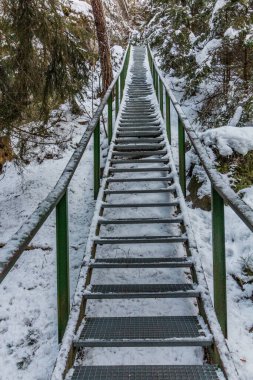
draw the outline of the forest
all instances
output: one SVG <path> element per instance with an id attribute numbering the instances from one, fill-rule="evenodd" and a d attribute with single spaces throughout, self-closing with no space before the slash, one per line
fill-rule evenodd
<path id="1" fill-rule="evenodd" d="M 0 0 L 0 312 L 0 380 L 22 380 L 155 379 L 196 380 L 201 379 L 253 380 L 253 319 L 253 64 L 253 1 L 242 0 Z"/>

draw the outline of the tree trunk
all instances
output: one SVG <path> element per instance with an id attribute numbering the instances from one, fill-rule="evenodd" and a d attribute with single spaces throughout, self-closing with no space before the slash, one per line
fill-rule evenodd
<path id="1" fill-rule="evenodd" d="M 122 11 L 123 13 L 123 17 L 124 15 L 125 19 L 129 20 L 128 5 L 127 1 L 125 0 L 119 0 L 119 4 Z"/>
<path id="2" fill-rule="evenodd" d="M 94 18 L 99 49 L 99 53 L 101 66 L 102 76 L 103 87 L 102 92 L 104 94 L 113 80 L 113 76 L 111 60 L 110 48 L 109 44 L 105 18 L 102 2 L 102 0 L 91 0 L 91 3 L 93 11 Z"/>

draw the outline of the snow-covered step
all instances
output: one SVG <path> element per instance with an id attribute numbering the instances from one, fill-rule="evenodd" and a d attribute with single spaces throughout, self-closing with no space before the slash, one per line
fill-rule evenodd
<path id="1" fill-rule="evenodd" d="M 176 191 L 175 187 L 172 186 L 170 187 L 158 189 L 141 189 L 123 190 L 125 189 L 119 190 L 105 190 L 104 193 L 105 195 L 122 194 L 150 194 L 155 193 L 153 194 L 164 193 L 173 193 Z"/>
<path id="2" fill-rule="evenodd" d="M 121 126 L 118 128 L 118 132 L 123 131 L 137 131 L 135 132 L 146 131 L 152 132 L 157 131 L 161 131 L 161 128 L 158 126 L 153 125 L 148 127 L 145 123 L 144 125 L 134 126 L 127 125 Z"/>
<path id="3" fill-rule="evenodd" d="M 203 327 L 203 321 L 200 325 L 200 317 L 192 316 L 155 316 L 153 317 L 112 317 L 86 318 L 84 326 L 78 339 L 74 341 L 75 347 L 146 347 L 153 346 L 160 347 L 165 346 L 169 347 L 188 346 L 198 346 L 207 347 L 212 345 L 213 339 L 206 326 Z"/>
<path id="4" fill-rule="evenodd" d="M 135 366 L 85 366 L 75 367 L 73 375 L 70 379 L 75 380 L 139 380 L 220 380 L 220 371 L 218 371 L 216 366 L 212 365 L 178 365 L 170 366 L 166 365 L 162 366 L 147 366 L 143 365 Z"/>
<path id="5" fill-rule="evenodd" d="M 117 156 L 128 156 L 139 157 L 150 156 L 148 157 L 157 156 L 162 156 L 167 154 L 167 150 L 163 150 L 149 151 L 142 151 L 130 152 L 124 151 L 126 152 L 115 151 L 115 149 L 112 153 L 114 157 Z"/>
<path id="6" fill-rule="evenodd" d="M 91 262 L 89 266 L 93 268 L 130 268 L 128 269 L 135 268 L 190 268 L 194 265 L 190 259 L 186 257 L 180 258 L 173 258 L 175 257 L 164 258 L 160 257 L 156 258 L 142 258 L 136 257 L 138 258 L 134 258 L 116 257 L 118 258 L 97 259 Z"/>
<path id="7" fill-rule="evenodd" d="M 102 218 L 98 219 L 98 225 L 120 224 L 174 224 L 179 224 L 183 223 L 183 218 L 132 218 L 112 219 L 111 219 Z"/>
<path id="8" fill-rule="evenodd" d="M 156 142 L 158 143 L 148 143 L 144 144 L 140 143 L 130 144 L 119 144 L 115 145 L 114 149 L 118 151 L 133 151 L 138 150 L 136 151 L 147 150 L 156 150 L 161 149 L 165 147 L 165 143 L 160 143 Z"/>
<path id="9" fill-rule="evenodd" d="M 157 143 L 162 142 L 164 141 L 163 137 L 151 138 L 137 138 L 139 137 L 129 139 L 119 138 L 115 139 L 115 144 L 119 145 L 124 143 L 125 144 L 130 144 L 139 143 L 143 144 L 144 143 L 148 143 L 153 142 L 151 143 L 159 142 Z"/>
<path id="10" fill-rule="evenodd" d="M 167 244 L 180 243 L 184 243 L 188 241 L 187 237 L 181 236 L 168 236 L 170 237 L 162 236 L 127 236 L 121 236 L 117 237 L 102 237 L 96 238 L 94 239 L 94 243 L 98 245 L 111 244 L 144 244 Z"/>
<path id="11" fill-rule="evenodd" d="M 125 298 L 129 299 L 134 298 L 185 298 L 198 297 L 200 296 L 200 292 L 195 284 L 132 284 L 118 285 L 112 284 L 114 285 L 93 285 L 85 292 L 84 297 L 86 299 L 118 299 Z"/>
<path id="12" fill-rule="evenodd" d="M 171 171 L 171 168 L 167 166 L 163 166 L 165 167 L 145 167 L 139 168 L 141 167 L 135 168 L 119 168 L 111 167 L 109 168 L 109 172 L 115 173 L 136 172 L 162 172 L 162 171 L 166 172 Z"/>
<path id="13" fill-rule="evenodd" d="M 139 160 L 135 159 L 113 159 L 109 160 L 111 164 L 141 164 L 148 163 L 146 164 L 155 163 L 168 163 L 169 161 L 169 159 L 167 158 L 156 158 L 152 159 L 152 158 L 150 159 L 143 159 Z"/>
<path id="14" fill-rule="evenodd" d="M 155 208 L 164 207 L 175 207 L 179 206 L 179 202 L 177 201 L 173 202 L 168 202 L 148 203 L 111 203 L 103 202 L 101 206 L 101 208 L 144 208 L 152 208 L 157 207 Z"/>
<path id="15" fill-rule="evenodd" d="M 117 132 L 117 136 L 122 137 L 135 137 L 133 136 L 139 137 L 143 136 L 150 137 L 156 137 L 161 135 L 162 133 L 163 132 L 159 129 L 148 130 L 146 129 L 142 131 L 137 131 L 136 129 L 126 130 L 127 129 L 119 130 L 118 128 Z"/>
<path id="16" fill-rule="evenodd" d="M 105 180 L 109 183 L 115 183 L 120 182 L 118 183 L 131 182 L 166 182 L 171 181 L 173 180 L 173 176 L 169 176 L 165 177 L 155 177 L 131 178 L 108 178 Z M 169 169 L 168 170 L 169 172 Z"/>

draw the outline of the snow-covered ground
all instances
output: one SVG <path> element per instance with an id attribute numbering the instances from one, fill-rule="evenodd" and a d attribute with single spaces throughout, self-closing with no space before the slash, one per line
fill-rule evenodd
<path id="1" fill-rule="evenodd" d="M 0 379 L 7 380 L 17 379 L 32 380 L 44 380 L 48 378 L 52 370 L 58 350 L 57 335 L 57 319 L 55 229 L 55 213 L 54 211 L 32 242 L 29 250 L 23 254 L 0 287 L 0 333 L 1 337 L 0 352 Z M 33 163 L 26 167 L 20 176 L 13 164 L 9 164 L 5 174 L 0 183 L 0 201 L 1 219 L 0 223 L 1 239 L 3 245 L 32 212 L 40 201 L 44 199 L 55 184 L 72 153 L 74 148 L 69 148 L 59 160 L 45 160 L 40 164 Z M 92 142 L 91 142 L 71 182 L 69 190 L 69 215 L 70 259 L 71 291 L 72 295 L 75 287 L 80 266 L 84 252 L 94 205 L 92 188 L 93 188 Z M 74 140 L 78 141 L 86 126 L 80 125 L 76 119 L 74 122 L 69 121 L 65 127 L 74 125 L 75 135 Z"/>

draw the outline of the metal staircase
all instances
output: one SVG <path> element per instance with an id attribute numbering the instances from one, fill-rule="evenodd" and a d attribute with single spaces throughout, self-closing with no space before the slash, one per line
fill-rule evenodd
<path id="1" fill-rule="evenodd" d="M 127 379 L 144 380 L 215 380 L 222 379 L 223 375 L 216 365 L 208 364 L 206 350 L 213 346 L 213 337 L 203 319 L 199 314 L 197 305 L 202 296 L 198 284 L 193 282 L 194 261 L 186 254 L 188 241 L 183 214 L 181 210 L 178 178 L 169 153 L 169 147 L 163 123 L 154 95 L 152 81 L 148 76 L 148 72 L 145 47 L 140 46 L 133 49 L 132 63 L 118 121 L 114 133 L 98 199 L 91 235 L 89 269 L 82 298 L 82 305 L 84 318 L 76 332 L 73 344 L 76 362 L 65 378 L 76 380 L 123 380 Z M 83 350 L 98 348 L 127 347 L 131 350 L 137 347 L 150 347 L 156 354 L 160 347 L 192 347 L 192 351 L 199 347 L 202 364 L 188 365 L 155 365 L 151 363 L 147 365 L 113 365 L 114 353 L 112 352 L 109 365 L 86 365 Z M 122 310 L 126 301 L 133 299 L 162 299 L 166 302 L 176 302 L 180 299 L 189 306 L 187 310 L 193 310 L 191 315 L 162 315 L 154 308 L 152 315 L 146 315 L 145 306 L 139 308 L 140 316 L 119 316 L 116 308 L 113 316 L 88 316 L 86 311 L 90 302 L 121 300 Z M 136 269 L 140 270 L 145 281 L 141 284 L 138 277 L 131 277 L 131 273 Z M 153 270 L 155 274 L 150 278 L 144 274 L 146 270 Z M 167 282 L 160 272 L 168 269 Z M 122 276 L 124 283 L 119 282 Z M 107 278 L 112 279 L 109 284 Z M 129 282 L 124 281 L 129 277 Z"/>

